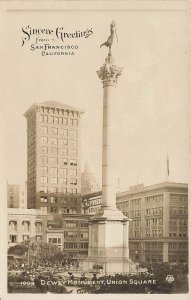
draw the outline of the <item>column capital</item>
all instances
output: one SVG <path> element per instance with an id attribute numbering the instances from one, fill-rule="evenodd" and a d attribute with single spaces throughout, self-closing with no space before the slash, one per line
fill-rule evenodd
<path id="1" fill-rule="evenodd" d="M 116 67 L 118 66 L 114 65 L 114 60 L 112 56 L 111 52 L 109 52 L 107 58 L 106 56 L 105 62 L 101 68 L 97 72 L 98 76 L 101 80 L 103 84 L 103 87 L 108 86 L 116 86 L 118 78 L 121 74 L 122 72 L 122 68 Z"/>

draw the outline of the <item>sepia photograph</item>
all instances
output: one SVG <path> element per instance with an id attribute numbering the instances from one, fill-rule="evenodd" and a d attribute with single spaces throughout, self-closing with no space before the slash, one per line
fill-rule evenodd
<path id="1" fill-rule="evenodd" d="M 187 1 L 74 1 L 26 1 L 4 1 L 1 11 L 2 19 L 2 54 L 3 85 L 1 101 L 3 158 L 2 166 L 4 187 L 1 220 L 2 263 L 0 290 L 5 299 L 25 299 L 32 299 L 33 295 L 52 299 L 62 294 L 78 295 L 83 294 L 110 294 L 130 295 L 165 294 L 188 296 L 189 290 L 188 274 L 189 260 L 189 227 L 188 188 L 190 181 L 190 144 L 189 63 L 188 14 Z"/>

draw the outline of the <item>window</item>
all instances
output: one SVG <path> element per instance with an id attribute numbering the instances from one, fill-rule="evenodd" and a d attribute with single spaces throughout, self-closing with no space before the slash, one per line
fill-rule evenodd
<path id="1" fill-rule="evenodd" d="M 10 221 L 9 223 L 9 227 L 11 231 L 13 231 L 17 230 L 17 222 L 15 221 Z"/>
<path id="2" fill-rule="evenodd" d="M 51 207 L 50 209 L 51 213 L 58 213 L 58 209 L 54 207 Z"/>
<path id="3" fill-rule="evenodd" d="M 159 229 L 158 232 L 158 236 L 161 237 L 163 236 L 163 232 L 162 229 Z"/>
<path id="4" fill-rule="evenodd" d="M 52 138 L 54 137 L 50 138 L 50 143 L 56 145 L 58 144 L 58 139 L 56 138 Z"/>
<path id="5" fill-rule="evenodd" d="M 60 193 L 66 194 L 67 192 L 67 188 L 63 187 L 60 187 Z"/>
<path id="6" fill-rule="evenodd" d="M 39 121 L 42 122 L 44 122 L 44 116 L 42 115 L 39 116 Z"/>
<path id="7" fill-rule="evenodd" d="M 60 178 L 60 183 L 63 184 L 67 185 L 67 178 Z"/>
<path id="8" fill-rule="evenodd" d="M 41 208 L 41 211 L 46 212 L 47 212 L 47 207 L 45 206 L 41 206 L 40 210 Z"/>
<path id="9" fill-rule="evenodd" d="M 69 134 L 71 138 L 76 138 L 77 136 L 77 131 L 75 130 L 71 130 L 70 129 Z"/>
<path id="10" fill-rule="evenodd" d="M 75 249 L 77 248 L 77 243 L 75 242 L 64 242 L 64 248 Z"/>
<path id="11" fill-rule="evenodd" d="M 40 182 L 43 183 L 48 183 L 48 177 L 43 176 L 41 177 L 40 178 Z"/>
<path id="12" fill-rule="evenodd" d="M 78 124 L 78 120 L 77 119 L 73 119 L 73 126 L 77 126 Z"/>
<path id="13" fill-rule="evenodd" d="M 51 127 L 51 134 L 56 134 L 57 136 L 58 132 L 58 128 L 54 127 Z"/>
<path id="14" fill-rule="evenodd" d="M 50 160 L 51 164 L 56 165 L 58 164 L 58 158 L 51 157 Z"/>
<path id="15" fill-rule="evenodd" d="M 70 161 L 70 165 L 75 166 L 77 165 L 77 160 L 75 159 L 71 159 Z"/>
<path id="16" fill-rule="evenodd" d="M 88 249 L 88 243 L 80 243 L 80 248 L 83 249 Z"/>
<path id="17" fill-rule="evenodd" d="M 9 241 L 12 243 L 16 243 L 17 241 L 17 235 L 15 235 L 11 234 L 10 236 L 9 234 Z"/>
<path id="18" fill-rule="evenodd" d="M 44 166 L 42 166 L 41 169 L 41 174 L 47 174 L 48 170 L 48 167 Z"/>
<path id="19" fill-rule="evenodd" d="M 76 119 L 70 119 L 70 126 L 77 126 L 78 124 L 78 120 Z"/>
<path id="20" fill-rule="evenodd" d="M 63 118 L 61 117 L 59 117 L 59 124 L 62 125 L 63 123 Z"/>
<path id="21" fill-rule="evenodd" d="M 52 196 L 50 198 L 52 204 L 57 204 L 57 198 Z"/>
<path id="22" fill-rule="evenodd" d="M 42 232 L 42 222 L 36 222 L 36 232 Z"/>
<path id="23" fill-rule="evenodd" d="M 70 180 L 70 184 L 73 185 L 77 185 L 77 179 L 75 178 L 71 178 Z"/>
<path id="24" fill-rule="evenodd" d="M 50 118 L 50 122 L 53 123 L 54 123 L 54 116 L 51 116 Z"/>
<path id="25" fill-rule="evenodd" d="M 52 147 L 51 150 L 51 154 L 56 155 L 58 154 L 58 148 Z"/>
<path id="26" fill-rule="evenodd" d="M 54 123 L 57 124 L 58 124 L 59 118 L 58 117 L 54 117 Z"/>
<path id="27" fill-rule="evenodd" d="M 48 157 L 46 156 L 42 156 L 41 159 L 42 164 L 47 164 L 48 162 Z"/>
<path id="28" fill-rule="evenodd" d="M 58 193 L 58 188 L 56 187 L 52 187 L 51 189 L 51 193 Z"/>
<path id="29" fill-rule="evenodd" d="M 60 170 L 60 174 L 63 175 L 67 175 L 67 169 L 61 168 Z"/>
<path id="30" fill-rule="evenodd" d="M 68 130 L 66 129 L 60 129 L 60 134 L 64 136 L 67 136 L 68 134 Z"/>
<path id="31" fill-rule="evenodd" d="M 69 159 L 65 158 L 60 160 L 62 166 L 63 165 L 67 165 L 68 164 L 68 160 Z"/>
<path id="32" fill-rule="evenodd" d="M 65 156 L 69 155 L 68 154 L 68 149 L 63 148 L 61 149 L 60 150 L 60 155 Z"/>
<path id="33" fill-rule="evenodd" d="M 28 221 L 24 221 L 23 220 L 22 225 L 24 231 L 29 231 L 30 229 L 30 222 Z"/>
<path id="34" fill-rule="evenodd" d="M 70 228 L 75 227 L 77 227 L 77 222 L 75 221 L 70 220 L 72 221 L 68 220 L 66 220 L 65 223 L 66 227 Z"/>
<path id="35" fill-rule="evenodd" d="M 44 146 L 43 147 L 42 145 L 41 150 L 43 154 L 47 154 L 48 152 L 48 148 Z"/>
<path id="36" fill-rule="evenodd" d="M 63 125 L 68 125 L 68 119 L 67 118 L 63 118 Z"/>
<path id="37" fill-rule="evenodd" d="M 72 239 L 76 239 L 77 237 L 77 232 L 75 231 L 65 231 L 64 233 L 64 237 L 67 238 Z"/>
<path id="38" fill-rule="evenodd" d="M 52 177 L 50 178 L 51 184 L 58 184 L 58 178 L 56 177 Z"/>
<path id="39" fill-rule="evenodd" d="M 48 191 L 48 190 L 47 186 L 41 186 L 40 188 L 40 192 L 43 193 L 47 193 Z"/>
<path id="40" fill-rule="evenodd" d="M 70 153 L 71 157 L 76 157 L 77 155 L 77 150 L 73 149 L 69 151 L 71 152 Z"/>
<path id="41" fill-rule="evenodd" d="M 70 169 L 70 175 L 73 176 L 77 176 L 77 170 L 75 169 Z"/>
<path id="42" fill-rule="evenodd" d="M 54 167 L 53 166 L 50 170 L 52 175 L 57 175 L 58 173 L 58 168 Z"/>
<path id="43" fill-rule="evenodd" d="M 89 238 L 88 237 L 88 232 L 84 232 L 80 234 L 80 238 L 85 239 Z"/>
<path id="44" fill-rule="evenodd" d="M 42 203 L 47 203 L 48 201 L 46 196 L 41 196 L 40 200 L 41 202 Z"/>
<path id="45" fill-rule="evenodd" d="M 41 139 L 41 144 L 47 144 L 48 142 L 48 137 L 46 137 L 42 136 Z"/>
<path id="46" fill-rule="evenodd" d="M 48 121 L 48 115 L 44 115 L 44 120 L 43 120 L 46 124 Z"/>
<path id="47" fill-rule="evenodd" d="M 68 145 L 68 140 L 66 139 L 60 139 L 60 145 L 63 146 L 63 145 L 66 146 Z"/>
<path id="48" fill-rule="evenodd" d="M 47 134 L 48 132 L 48 127 L 44 126 L 42 126 L 41 125 L 40 130 L 42 134 Z"/>

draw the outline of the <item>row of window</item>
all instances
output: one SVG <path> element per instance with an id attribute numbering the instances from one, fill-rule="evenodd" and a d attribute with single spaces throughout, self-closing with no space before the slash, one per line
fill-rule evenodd
<path id="1" fill-rule="evenodd" d="M 77 239 L 78 237 L 82 239 L 87 239 L 89 235 L 88 232 L 81 232 L 71 231 L 68 231 L 64 232 L 64 238 L 73 239 Z"/>
<path id="2" fill-rule="evenodd" d="M 150 219 L 146 219 L 146 225 L 147 227 L 152 226 L 158 226 L 156 225 L 161 226 L 163 225 L 163 218 L 152 218 Z"/>
<path id="3" fill-rule="evenodd" d="M 54 116 L 44 115 L 40 115 L 39 117 L 39 121 L 42 123 L 48 123 L 67 126 L 67 125 L 72 126 L 78 126 L 78 120 L 76 119 L 60 117 Z"/>
<path id="4" fill-rule="evenodd" d="M 187 243 L 169 243 L 169 246 L 168 244 L 169 251 L 176 251 L 187 250 L 188 248 L 188 247 Z"/>
<path id="5" fill-rule="evenodd" d="M 58 165 L 58 161 L 60 166 L 61 164 L 61 166 L 64 165 L 77 166 L 77 161 L 76 159 L 72 159 L 68 160 L 67 158 L 59 158 L 59 162 L 57 157 L 52 157 L 48 158 L 47 156 L 42 156 L 41 159 L 42 164 L 48 164 L 49 162 L 53 165 Z"/>
<path id="6" fill-rule="evenodd" d="M 18 242 L 17 237 L 17 235 L 15 234 L 10 234 L 9 237 L 9 242 L 12 243 L 16 243 Z M 29 240 L 30 236 L 28 234 L 24 234 L 23 236 L 22 234 L 22 240 L 24 241 Z M 42 241 L 42 235 L 36 235 L 35 237 L 36 241 Z"/>
<path id="7" fill-rule="evenodd" d="M 53 147 L 49 148 L 45 146 L 42 146 L 41 149 L 42 154 L 48 154 L 48 150 L 49 151 L 51 155 L 56 155 L 65 156 L 76 157 L 77 155 L 77 150 L 75 149 L 70 149 L 70 150 L 66 148 L 60 148 L 60 149 L 56 147 Z"/>
<path id="8" fill-rule="evenodd" d="M 170 203 L 177 202 L 177 201 L 180 202 L 184 202 L 188 200 L 188 197 L 185 195 L 174 194 L 170 194 Z"/>
<path id="9" fill-rule="evenodd" d="M 69 137 L 73 137 L 75 136 L 76 138 L 77 134 L 77 131 L 75 130 L 69 130 L 65 128 L 59 127 L 60 128 L 56 127 L 52 127 L 50 128 L 46 126 L 41 126 L 40 129 L 41 134 L 48 134 L 57 135 L 61 135 L 65 137 L 69 135 Z"/>
<path id="10" fill-rule="evenodd" d="M 163 249 L 163 244 L 161 243 L 145 243 L 145 250 L 148 251 L 162 251 Z"/>
<path id="11" fill-rule="evenodd" d="M 64 226 L 68 228 L 75 228 L 79 227 L 84 228 L 88 228 L 88 222 L 86 221 L 77 221 L 67 220 L 65 221 L 64 222 Z"/>
<path id="12" fill-rule="evenodd" d="M 156 195 L 154 196 L 150 196 L 145 198 L 146 200 L 146 204 L 157 203 L 162 203 L 163 199 L 163 195 Z"/>
<path id="13" fill-rule="evenodd" d="M 68 146 L 73 147 L 77 147 L 77 142 L 76 140 L 60 139 L 53 137 L 47 138 L 49 137 L 44 136 L 43 135 L 40 139 L 41 144 L 47 144 L 49 143 L 53 145 Z"/>
<path id="14" fill-rule="evenodd" d="M 10 231 L 16 231 L 17 229 L 17 221 L 9 221 L 9 227 Z M 22 227 L 23 231 L 30 231 L 30 221 L 23 221 L 22 223 Z M 36 222 L 35 225 L 36 232 L 41 232 L 42 230 L 42 223 L 40 222 Z"/>
<path id="15" fill-rule="evenodd" d="M 50 183 L 53 184 L 63 184 L 67 185 L 68 184 L 73 185 L 77 185 L 77 178 L 70 178 L 68 181 L 68 178 L 56 177 L 50 177 L 49 180 Z M 42 176 L 41 178 L 40 176 L 40 181 L 41 185 L 43 183 L 47 184 L 48 182 L 48 177 L 44 176 Z"/>
<path id="16" fill-rule="evenodd" d="M 162 237 L 163 235 L 163 230 L 161 229 L 157 229 L 159 230 L 155 229 L 150 230 L 152 229 L 146 229 L 146 237 Z"/>
<path id="17" fill-rule="evenodd" d="M 67 249 L 78 249 L 76 248 L 84 249 L 88 249 L 88 243 L 84 243 L 70 242 L 64 242 L 64 248 Z"/>
<path id="18" fill-rule="evenodd" d="M 187 235 L 186 231 L 178 231 L 180 232 L 176 231 L 169 231 L 169 237 L 179 237 L 183 238 L 187 237 Z"/>
<path id="19" fill-rule="evenodd" d="M 41 186 L 40 188 L 40 192 L 43 193 L 48 193 L 48 191 L 50 191 L 50 193 L 57 194 L 55 193 L 68 194 L 77 194 L 77 188 L 73 188 L 59 187 L 51 187 L 50 190 L 48 190 L 48 187 L 46 186 Z"/>
<path id="20" fill-rule="evenodd" d="M 154 208 L 150 208 L 146 209 L 146 215 L 150 215 L 163 214 L 163 207 L 152 207 Z"/>
<path id="21" fill-rule="evenodd" d="M 186 206 L 179 206 L 181 207 L 174 206 L 170 206 L 169 210 L 170 214 L 187 214 L 188 212 L 188 207 Z"/>
<path id="22" fill-rule="evenodd" d="M 77 176 L 77 171 L 76 169 L 72 169 L 68 170 L 67 168 L 62 168 L 58 169 L 57 167 L 53 167 L 49 168 L 46 166 L 42 166 L 41 169 L 41 173 L 43 174 L 47 174 L 49 170 L 50 172 L 50 174 L 53 175 L 58 175 L 56 174 L 60 173 L 60 175 L 68 175 L 68 172 L 70 176 Z"/>

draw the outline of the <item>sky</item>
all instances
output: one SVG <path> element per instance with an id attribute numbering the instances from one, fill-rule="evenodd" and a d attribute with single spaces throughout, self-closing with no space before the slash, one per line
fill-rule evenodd
<path id="1" fill-rule="evenodd" d="M 187 28 L 186 19 L 183 11 L 125 10 L 103 12 L 98 10 L 81 12 L 67 10 L 58 12 L 50 11 L 8 12 L 6 27 L 8 34 L 5 41 L 6 53 L 4 64 L 6 71 L 4 75 L 5 87 L 3 96 L 4 136 L 4 179 L 11 183 L 23 183 L 27 178 L 27 159 L 26 120 L 23 114 L 32 104 L 49 100 L 59 101 L 84 110 L 82 117 L 81 130 L 82 143 L 81 148 L 82 172 L 87 161 L 98 182 L 101 183 L 102 123 L 103 88 L 101 82 L 96 73 L 103 64 L 108 51 L 107 47 L 98 47 L 109 37 L 109 26 L 112 20 L 116 20 L 118 41 L 114 40 L 112 52 L 116 65 L 124 69 L 118 80 L 116 101 L 114 107 L 116 114 L 115 160 L 114 165 L 116 177 L 120 179 L 120 189 L 125 190 L 130 186 L 142 183 L 149 185 L 166 181 L 166 158 L 168 153 L 170 172 L 169 181 L 188 183 L 190 177 L 189 118 L 190 109 L 188 99 L 188 61 Z M 22 36 L 22 28 L 29 25 L 33 28 L 52 28 L 63 27 L 66 32 L 82 31 L 92 27 L 93 34 L 87 38 L 82 38 L 72 43 L 79 47 L 74 56 L 50 56 L 42 57 L 40 51 L 30 51 L 30 40 L 21 48 Z"/>

